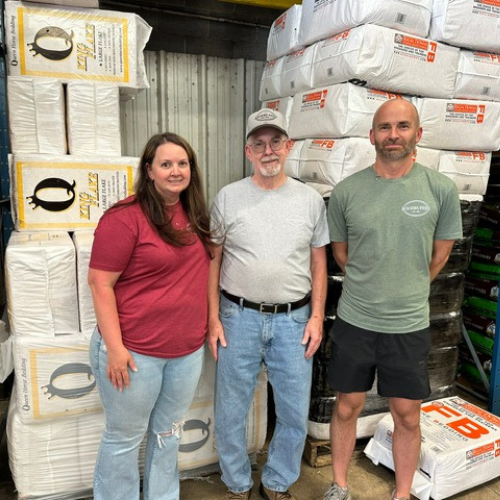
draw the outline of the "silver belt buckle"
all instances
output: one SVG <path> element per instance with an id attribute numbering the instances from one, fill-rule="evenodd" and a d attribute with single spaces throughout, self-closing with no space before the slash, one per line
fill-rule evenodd
<path id="1" fill-rule="evenodd" d="M 264 314 L 268 313 L 267 312 L 262 310 L 265 307 L 270 307 L 275 309 L 271 312 L 268 312 L 271 314 L 275 314 L 277 311 L 278 304 L 268 303 L 260 303 L 259 308 L 259 313 Z"/>

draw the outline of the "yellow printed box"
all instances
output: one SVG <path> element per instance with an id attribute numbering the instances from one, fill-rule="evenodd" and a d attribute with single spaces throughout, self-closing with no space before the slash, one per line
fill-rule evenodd
<path id="1" fill-rule="evenodd" d="M 34 155 L 19 155 L 12 158 L 11 171 L 11 205 L 16 230 L 47 230 L 54 229 L 71 231 L 77 229 L 90 229 L 95 227 L 103 213 L 116 202 L 133 194 L 133 175 L 139 163 L 139 158 L 127 157 L 105 157 L 99 158 L 89 157 Z"/>
<path id="2" fill-rule="evenodd" d="M 34 6 L 15 1 L 5 2 L 5 15 L 8 75 L 58 78 L 65 83 L 76 80 L 88 80 L 97 82 L 114 83 L 119 86 L 139 89 L 148 87 L 143 58 L 143 51 L 152 29 L 144 20 L 135 14 L 109 11 L 66 7 L 62 8 L 47 7 L 39 5 Z"/>

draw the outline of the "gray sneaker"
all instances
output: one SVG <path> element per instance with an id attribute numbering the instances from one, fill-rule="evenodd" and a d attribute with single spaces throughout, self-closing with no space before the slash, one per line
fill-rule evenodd
<path id="1" fill-rule="evenodd" d="M 324 495 L 323 500 L 352 500 L 352 498 L 347 487 L 346 488 L 342 488 L 334 482 Z"/>

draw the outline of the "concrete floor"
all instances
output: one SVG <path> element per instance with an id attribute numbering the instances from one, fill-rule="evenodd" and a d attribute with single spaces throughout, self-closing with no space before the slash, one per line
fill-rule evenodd
<path id="1" fill-rule="evenodd" d="M 376 466 L 364 455 L 363 451 L 365 442 L 359 442 L 351 463 L 349 474 L 349 479 L 353 500 L 389 500 L 391 492 L 394 486 L 394 476 L 393 472 L 381 466 Z M 311 468 L 304 460 L 300 480 L 289 490 L 298 500 L 322 500 L 324 492 L 332 481 L 332 472 L 329 466 L 321 468 Z M 180 500 L 221 500 L 226 490 L 218 473 L 196 480 L 182 480 Z M 9 471 L 5 435 L 0 444 L 0 500 L 16 500 L 17 496 Z M 450 500 L 500 500 L 500 477 L 483 485 L 448 498 Z M 265 460 L 266 454 L 265 450 L 257 456 L 257 469 L 254 473 L 254 487 L 251 500 L 261 499 L 258 493 L 259 476 L 258 472 Z M 470 397 L 463 395 L 464 399 L 471 401 Z"/>

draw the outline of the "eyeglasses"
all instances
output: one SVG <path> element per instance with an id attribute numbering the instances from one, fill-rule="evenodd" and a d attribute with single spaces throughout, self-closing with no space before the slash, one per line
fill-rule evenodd
<path id="1" fill-rule="evenodd" d="M 277 137 L 272 139 L 268 144 L 262 141 L 257 141 L 249 145 L 255 153 L 261 153 L 265 151 L 268 145 L 270 146 L 271 150 L 275 152 L 280 150 L 283 146 L 287 139 L 285 138 L 279 138 Z"/>

